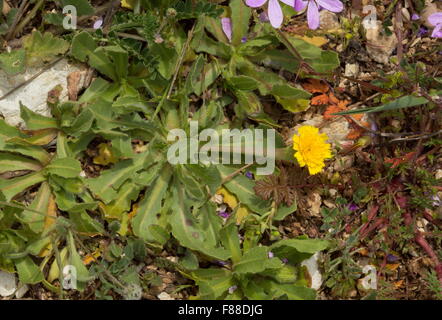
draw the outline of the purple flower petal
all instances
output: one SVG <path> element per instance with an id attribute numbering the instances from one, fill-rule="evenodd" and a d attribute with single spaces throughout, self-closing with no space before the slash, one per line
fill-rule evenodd
<path id="1" fill-rule="evenodd" d="M 269 251 L 268 254 L 268 256 L 270 259 L 274 257 L 274 256 L 273 252 Z"/>
<path id="2" fill-rule="evenodd" d="M 279 0 L 282 2 L 292 7 L 294 7 L 295 3 L 295 0 Z"/>
<path id="3" fill-rule="evenodd" d="M 315 30 L 319 27 L 320 20 L 319 15 L 319 11 L 317 5 L 314 1 L 309 1 L 308 6 L 307 13 L 307 17 L 309 28 Z"/>
<path id="4" fill-rule="evenodd" d="M 235 284 L 234 286 L 231 286 L 228 290 L 229 294 L 233 294 L 233 292 L 238 288 Z"/>
<path id="5" fill-rule="evenodd" d="M 344 7 L 341 1 L 337 0 L 316 0 L 317 4 L 321 6 L 323 8 L 329 11 L 337 13 L 343 11 Z"/>
<path id="6" fill-rule="evenodd" d="M 229 18 L 222 18 L 221 21 L 222 29 L 229 41 L 230 43 L 232 39 L 232 28 L 231 19 Z"/>
<path id="7" fill-rule="evenodd" d="M 246 4 L 247 6 L 255 8 L 263 6 L 267 1 L 268 0 L 246 0 Z"/>
<path id="8" fill-rule="evenodd" d="M 399 260 L 399 257 L 396 256 L 391 254 L 388 254 L 387 257 L 387 262 L 389 263 L 393 263 Z"/>
<path id="9" fill-rule="evenodd" d="M 352 203 L 348 205 L 348 209 L 351 211 L 355 211 L 359 209 L 357 205 L 353 203 Z"/>
<path id="10" fill-rule="evenodd" d="M 428 22 L 434 26 L 437 26 L 438 24 L 442 24 L 442 12 L 438 12 L 433 14 L 428 17 Z"/>
<path id="11" fill-rule="evenodd" d="M 93 28 L 96 29 L 102 28 L 101 27 L 103 23 L 103 19 L 102 18 L 98 18 L 100 19 L 96 20 L 94 24 L 93 23 Z"/>
<path id="12" fill-rule="evenodd" d="M 295 10 L 298 11 L 298 12 L 304 10 L 307 5 L 307 1 L 301 0 L 295 0 L 294 7 Z"/>
<path id="13" fill-rule="evenodd" d="M 420 27 L 420 30 L 419 28 L 417 36 L 420 37 L 421 37 L 427 33 L 429 31 L 424 27 Z"/>
<path id="14" fill-rule="evenodd" d="M 252 172 L 248 171 L 245 173 L 245 176 L 250 179 L 253 179 L 253 175 Z"/>
<path id="15" fill-rule="evenodd" d="M 414 13 L 413 15 L 412 13 L 411 20 L 414 21 L 421 19 L 420 18 L 420 16 L 418 14 Z"/>
<path id="16" fill-rule="evenodd" d="M 433 31 L 431 36 L 435 38 L 442 38 L 442 23 L 437 25 L 436 25 Z"/>
<path id="17" fill-rule="evenodd" d="M 269 0 L 268 9 L 268 13 L 271 25 L 275 28 L 279 28 L 281 25 L 283 21 L 283 14 L 278 0 Z"/>
<path id="18" fill-rule="evenodd" d="M 223 218 L 225 219 L 229 218 L 230 215 L 231 214 L 225 211 L 221 211 L 217 213 L 219 214 L 218 215 Z"/>

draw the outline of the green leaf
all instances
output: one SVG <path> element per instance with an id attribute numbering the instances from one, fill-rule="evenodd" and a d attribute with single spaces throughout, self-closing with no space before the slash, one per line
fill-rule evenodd
<path id="1" fill-rule="evenodd" d="M 127 77 L 129 65 L 129 60 L 128 62 L 129 57 L 127 51 L 118 46 L 106 46 L 106 51 L 108 55 L 112 61 L 119 79 L 123 79 Z"/>
<path id="2" fill-rule="evenodd" d="M 271 246 L 271 249 L 275 249 L 284 246 L 290 247 L 295 249 L 300 252 L 304 253 L 308 253 L 312 254 L 325 249 L 329 246 L 329 242 L 325 240 L 315 239 L 285 239 L 277 242 Z"/>
<path id="3" fill-rule="evenodd" d="M 0 147 L 3 146 L 4 142 L 10 138 L 16 137 L 20 137 L 22 138 L 26 136 L 25 134 L 15 127 L 10 125 L 6 123 L 4 119 L 0 119 Z"/>
<path id="4" fill-rule="evenodd" d="M 199 294 L 198 298 L 201 300 L 210 300 L 217 299 L 224 295 L 228 290 L 229 288 L 233 286 L 235 282 L 234 282 L 232 274 L 227 275 L 227 276 L 219 278 L 206 281 L 201 281 L 197 283 L 199 287 Z"/>
<path id="5" fill-rule="evenodd" d="M 196 28 L 195 33 L 201 32 L 201 37 L 194 37 L 191 43 L 191 47 L 197 52 L 205 52 L 220 58 L 229 59 L 232 53 L 232 50 L 230 46 L 224 43 L 216 41 L 209 37 L 203 30 L 199 31 Z"/>
<path id="6" fill-rule="evenodd" d="M 240 261 L 242 256 L 241 251 L 239 239 L 238 229 L 235 224 L 232 224 L 232 223 L 221 229 L 220 234 L 220 238 L 223 245 L 226 249 L 230 251 L 231 257 L 233 263 L 236 263 Z"/>
<path id="7" fill-rule="evenodd" d="M 41 172 L 37 172 L 31 174 L 20 177 L 9 179 L 0 179 L 0 190 L 3 194 L 8 202 L 15 196 L 28 188 L 41 182 L 45 180 L 44 176 Z"/>
<path id="8" fill-rule="evenodd" d="M 379 112 L 399 109 L 411 107 L 425 104 L 429 102 L 426 98 L 422 97 L 418 97 L 409 95 L 397 99 L 393 101 L 377 107 L 364 108 L 360 109 L 356 109 L 343 112 L 335 113 L 337 115 L 346 115 L 351 114 L 366 113 Z"/>
<path id="9" fill-rule="evenodd" d="M 229 5 L 231 10 L 232 32 L 232 43 L 235 47 L 241 43 L 242 38 L 246 36 L 249 28 L 249 24 L 251 15 L 251 8 L 247 6 L 243 0 L 231 0 Z"/>
<path id="10" fill-rule="evenodd" d="M 309 107 L 309 100 L 311 96 L 309 93 L 303 90 L 295 88 L 286 84 L 281 85 L 276 85 L 272 88 L 271 93 L 276 99 L 285 109 L 294 113 L 304 111 Z"/>
<path id="11" fill-rule="evenodd" d="M 224 184 L 225 188 L 230 192 L 236 195 L 238 199 L 241 203 L 245 205 L 253 211 L 258 213 L 263 214 L 270 210 L 270 204 L 269 202 L 257 197 L 254 191 L 254 182 L 242 175 L 237 175 L 228 182 Z M 235 169 L 220 165 L 218 169 L 221 175 L 222 179 L 224 179 L 228 176 L 236 171 Z"/>
<path id="12" fill-rule="evenodd" d="M 77 288 L 80 292 L 84 290 L 87 282 L 92 279 L 88 270 L 84 265 L 82 260 L 76 249 L 74 239 L 71 231 L 68 231 L 67 240 L 68 244 L 69 256 L 68 260 L 70 265 L 72 265 L 75 269 L 78 282 L 77 283 Z"/>
<path id="13" fill-rule="evenodd" d="M 205 1 L 197 0 L 187 0 L 183 1 L 179 1 L 175 3 L 174 8 L 177 12 L 177 19 L 190 19 L 199 17 L 204 16 L 208 16 L 213 18 L 217 18 L 222 12 L 222 9 L 218 8 L 216 4 Z M 157 8 L 160 3 L 164 3 L 162 1 L 158 1 L 158 3 L 153 2 L 153 6 Z"/>
<path id="14" fill-rule="evenodd" d="M 88 57 L 97 47 L 97 45 L 95 41 L 91 35 L 87 32 L 83 31 L 75 36 L 73 39 L 71 53 L 74 57 L 82 62 L 86 62 Z"/>
<path id="15" fill-rule="evenodd" d="M 79 207 L 76 210 L 69 213 L 70 220 L 75 227 L 78 232 L 90 236 L 94 236 L 104 234 L 105 232 L 104 228 L 101 223 L 100 223 L 89 215 L 84 209 L 81 211 Z M 88 204 L 90 208 L 92 204 Z"/>
<path id="16" fill-rule="evenodd" d="M 331 51 L 325 51 L 316 46 L 305 41 L 291 36 L 287 35 L 291 43 L 296 49 L 305 61 L 311 65 L 314 70 L 320 73 L 327 73 L 331 72 L 339 66 L 339 62 L 338 53 Z"/>
<path id="17" fill-rule="evenodd" d="M 278 258 L 269 258 L 268 254 L 269 250 L 267 247 L 261 246 L 259 247 L 254 247 L 247 251 L 238 262 L 233 265 L 233 269 L 234 273 L 238 274 L 251 273 L 258 273 L 263 271 L 269 268 L 275 268 L 282 267 L 282 263 L 280 262 Z"/>
<path id="18" fill-rule="evenodd" d="M 48 211 L 51 194 L 51 190 L 47 182 L 43 182 L 36 196 L 28 208 L 35 210 L 35 211 L 31 211 L 25 210 L 21 213 L 21 217 L 23 221 L 27 223 L 32 231 L 36 233 L 41 233 L 43 230 L 46 217 L 43 214 L 48 214 Z M 43 213 L 39 215 L 36 211 Z"/>
<path id="19" fill-rule="evenodd" d="M 186 253 L 184 257 L 179 261 L 180 265 L 186 269 L 187 270 L 194 270 L 198 269 L 199 265 L 198 257 L 190 250 L 186 250 Z"/>
<path id="20" fill-rule="evenodd" d="M 246 76 L 234 76 L 227 79 L 228 83 L 235 89 L 240 90 L 244 90 L 248 91 L 257 89 L 259 84 L 259 82 L 253 78 Z"/>
<path id="21" fill-rule="evenodd" d="M 212 61 L 211 63 L 207 64 L 205 64 L 202 70 L 199 74 L 199 80 L 194 84 L 193 88 L 196 95 L 201 95 L 202 92 L 204 92 L 214 83 L 221 73 L 221 71 L 216 62 Z"/>
<path id="22" fill-rule="evenodd" d="M 110 59 L 106 54 L 106 49 L 103 47 L 98 47 L 96 50 L 88 55 L 88 62 L 90 66 L 96 69 L 103 74 L 115 81 L 119 81 L 119 78 L 114 67 L 113 63 Z"/>
<path id="23" fill-rule="evenodd" d="M 106 219 L 116 219 L 121 220 L 124 213 L 128 212 L 130 210 L 132 201 L 137 199 L 140 192 L 140 187 L 137 187 L 134 183 L 127 181 L 123 185 L 118 192 L 118 197 L 107 205 L 104 204 L 100 207 L 103 212 Z"/>
<path id="24" fill-rule="evenodd" d="M 77 10 L 77 14 L 80 16 L 87 15 L 91 15 L 94 13 L 94 9 L 91 5 L 87 0 L 61 0 L 61 3 L 63 7 L 67 6 L 68 5 L 73 5 Z"/>
<path id="25" fill-rule="evenodd" d="M 33 261 L 29 256 L 25 256 L 27 257 L 21 258 L 16 260 L 15 263 L 19 277 L 20 282 L 27 284 L 36 284 L 44 280 L 43 274 L 37 265 Z"/>
<path id="26" fill-rule="evenodd" d="M 172 235 L 179 241 L 181 245 L 190 249 L 198 251 L 216 259 L 223 260 L 227 260 L 230 256 L 229 252 L 223 248 L 214 246 L 207 243 L 206 238 L 207 238 L 206 231 L 202 229 L 201 224 L 193 215 L 189 210 L 189 206 L 185 202 L 183 186 L 176 183 L 173 189 L 173 199 L 175 200 L 172 205 L 172 214 L 169 221 L 172 228 Z"/>
<path id="27" fill-rule="evenodd" d="M 32 130 L 37 130 L 49 128 L 58 128 L 58 124 L 56 119 L 48 117 L 43 116 L 31 110 L 25 106 L 20 102 L 20 115 L 21 117 L 25 122 L 27 129 Z"/>
<path id="28" fill-rule="evenodd" d="M 251 91 L 235 90 L 234 93 L 238 100 L 238 104 L 239 110 L 235 110 L 237 113 L 239 117 L 244 117 L 243 113 L 245 113 L 245 116 L 261 112 L 263 108 L 261 104 L 261 100 L 259 98 L 255 93 Z"/>
<path id="29" fill-rule="evenodd" d="M 176 64 L 177 58 L 178 60 L 178 55 L 175 48 L 171 48 L 167 47 L 164 43 L 160 44 L 152 44 L 150 49 L 151 53 L 157 57 L 159 61 L 158 68 L 158 72 L 166 79 L 170 79 L 173 75 Z"/>
<path id="30" fill-rule="evenodd" d="M 0 68 L 4 70 L 8 75 L 15 75 L 15 74 L 23 72 L 25 69 L 25 60 L 26 52 L 23 48 L 18 50 L 14 50 L 10 52 L 5 52 L 0 54 Z"/>
<path id="31" fill-rule="evenodd" d="M 210 33 L 219 41 L 221 41 L 225 43 L 229 42 L 227 37 L 224 32 L 221 25 L 221 20 L 217 17 L 218 18 L 205 17 L 205 26 Z"/>
<path id="32" fill-rule="evenodd" d="M 28 66 L 35 66 L 43 64 L 41 63 L 52 61 L 56 56 L 60 54 L 64 54 L 69 48 L 69 42 L 57 37 L 54 37 L 51 33 L 47 32 L 42 35 L 39 31 L 35 31 L 30 35 L 26 36 L 23 41 L 23 45 L 26 50 L 26 62 Z"/>
<path id="33" fill-rule="evenodd" d="M 29 170 L 34 171 L 38 171 L 43 167 L 37 161 L 18 155 L 8 153 L 0 152 L 0 173 L 11 171 Z"/>
<path id="34" fill-rule="evenodd" d="M 135 235 L 144 239 L 152 241 L 155 240 L 149 233 L 149 226 L 157 223 L 157 215 L 161 209 L 163 199 L 167 191 L 172 172 L 169 168 L 164 168 L 160 176 L 157 178 L 152 186 L 148 191 L 145 197 L 139 205 L 136 216 L 132 219 L 132 227 Z"/>
<path id="35" fill-rule="evenodd" d="M 284 205 L 283 205 L 279 207 L 278 208 L 273 218 L 276 221 L 281 221 L 290 214 L 294 213 L 297 209 L 297 204 L 296 200 L 294 200 L 292 205 L 288 207 Z"/>
<path id="36" fill-rule="evenodd" d="M 117 198 L 117 190 L 121 187 L 124 182 L 133 177 L 134 177 L 137 172 L 142 169 L 143 165 L 142 159 L 140 156 L 136 159 L 129 159 L 121 161 L 115 164 L 115 166 L 111 169 L 103 171 L 99 177 L 95 178 L 87 179 L 86 184 L 93 193 L 107 204 L 113 200 Z"/>
<path id="37" fill-rule="evenodd" d="M 81 170 L 81 165 L 79 161 L 75 159 L 71 158 L 61 158 L 52 161 L 46 168 L 47 173 L 59 176 L 65 178 L 74 178 L 79 177 Z"/>
<path id="38" fill-rule="evenodd" d="M 315 300 L 316 298 L 316 294 L 315 290 L 310 288 L 298 286 L 296 286 L 292 284 L 282 284 L 274 282 L 272 284 L 272 289 L 274 289 L 275 290 L 277 295 L 280 296 L 286 295 L 289 300 Z"/>
<path id="39" fill-rule="evenodd" d="M 71 53 L 75 58 L 83 62 L 88 62 L 90 66 L 96 69 L 100 72 L 109 77 L 113 80 L 117 81 L 119 77 L 116 72 L 111 59 L 107 56 L 105 47 L 98 47 L 95 41 L 91 35 L 87 32 L 81 32 L 73 38 L 72 42 L 72 46 Z"/>
<path id="40" fill-rule="evenodd" d="M 255 63 L 261 63 L 267 67 L 270 67 L 278 70 L 282 69 L 294 73 L 298 71 L 299 65 L 299 60 L 293 57 L 293 55 L 287 50 L 270 49 L 266 50 L 251 58 Z"/>
<path id="41" fill-rule="evenodd" d="M 37 160 L 44 165 L 51 161 L 51 155 L 47 152 L 40 146 L 33 145 L 26 140 L 27 139 L 21 138 L 19 134 L 18 136 L 8 139 L 6 143 L 3 146 L 0 140 L 0 150 L 10 152 L 17 153 L 33 158 Z"/>
<path id="42" fill-rule="evenodd" d="M 245 56 L 255 56 L 262 52 L 265 54 L 268 50 L 265 50 L 267 47 L 273 44 L 277 44 L 277 41 L 274 41 L 274 38 L 266 36 L 263 37 L 255 38 L 247 41 L 239 46 L 237 52 L 242 55 Z M 278 50 L 278 53 L 281 54 L 281 50 Z"/>
<path id="43" fill-rule="evenodd" d="M 271 93 L 272 95 L 287 99 L 309 99 L 311 96 L 311 94 L 301 89 L 296 88 L 291 86 L 287 84 L 283 84 L 281 85 L 276 85 L 272 87 Z"/>

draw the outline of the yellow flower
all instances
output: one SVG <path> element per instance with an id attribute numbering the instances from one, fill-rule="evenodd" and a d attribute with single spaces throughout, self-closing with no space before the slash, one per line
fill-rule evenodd
<path id="1" fill-rule="evenodd" d="M 328 136 L 324 133 L 320 135 L 318 128 L 307 125 L 298 129 L 299 135 L 293 135 L 293 148 L 296 152 L 295 157 L 301 167 L 307 166 L 310 174 L 313 175 L 322 171 L 325 165 L 324 160 L 332 158 L 331 149 L 331 145 L 327 142 Z"/>

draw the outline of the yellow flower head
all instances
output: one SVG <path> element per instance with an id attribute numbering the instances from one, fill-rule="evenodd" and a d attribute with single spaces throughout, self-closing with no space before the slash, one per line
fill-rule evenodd
<path id="1" fill-rule="evenodd" d="M 293 148 L 296 152 L 295 157 L 301 167 L 307 166 L 310 174 L 313 175 L 319 173 L 325 166 L 324 160 L 332 158 L 331 149 L 331 145 L 327 142 L 328 136 L 324 133 L 320 135 L 318 128 L 307 125 L 299 128 L 298 131 L 299 135 L 293 135 Z"/>

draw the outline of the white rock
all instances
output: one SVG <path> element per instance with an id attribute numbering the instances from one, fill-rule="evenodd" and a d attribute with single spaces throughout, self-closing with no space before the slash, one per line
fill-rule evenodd
<path id="1" fill-rule="evenodd" d="M 16 290 L 17 289 L 16 280 L 15 274 L 6 272 L 0 270 L 0 296 L 6 297 L 12 295 Z"/>
<path id="2" fill-rule="evenodd" d="M 345 68 L 345 72 L 344 75 L 348 77 L 357 77 L 359 73 L 359 65 L 357 64 L 346 64 Z"/>
<path id="3" fill-rule="evenodd" d="M 18 290 L 17 290 L 15 295 L 17 299 L 21 299 L 27 292 L 29 289 L 28 285 L 19 283 L 19 287 Z"/>
<path id="4" fill-rule="evenodd" d="M 367 44 L 366 46 L 369 56 L 377 62 L 385 64 L 389 63 L 389 58 L 396 47 L 397 43 L 397 39 L 394 32 L 390 35 L 383 34 L 382 22 L 378 20 L 374 24 L 372 23 L 363 25 L 366 32 Z"/>
<path id="5" fill-rule="evenodd" d="M 337 14 L 334 13 L 326 10 L 322 10 L 321 12 L 320 10 L 320 28 L 327 31 L 332 30 L 336 30 L 340 29 L 340 25 Z"/>
<path id="6" fill-rule="evenodd" d="M 33 111 L 46 116 L 50 116 L 50 111 L 46 104 L 48 92 L 58 85 L 62 85 L 63 89 L 60 98 L 62 101 L 67 99 L 67 76 L 72 72 L 81 70 L 76 65 L 69 64 L 67 60 L 63 59 L 34 79 L 22 87 L 18 89 L 0 101 L 0 113 L 10 125 L 22 125 L 23 121 L 20 117 L 20 102 Z M 12 76 L 7 76 L 4 72 L 0 70 L 0 98 L 4 95 L 21 84 L 30 79 L 36 74 L 41 71 L 41 68 L 28 68 L 25 73 Z"/>
<path id="7" fill-rule="evenodd" d="M 164 292 L 160 293 L 157 297 L 161 300 L 175 300 L 175 299 L 171 297 L 168 293 Z"/>
<path id="8" fill-rule="evenodd" d="M 319 252 L 318 252 L 308 259 L 303 261 L 301 265 L 306 267 L 310 275 L 312 283 L 311 284 L 311 288 L 317 290 L 321 287 L 322 281 L 322 276 L 318 268 L 318 264 L 317 262 L 319 258 Z"/>

